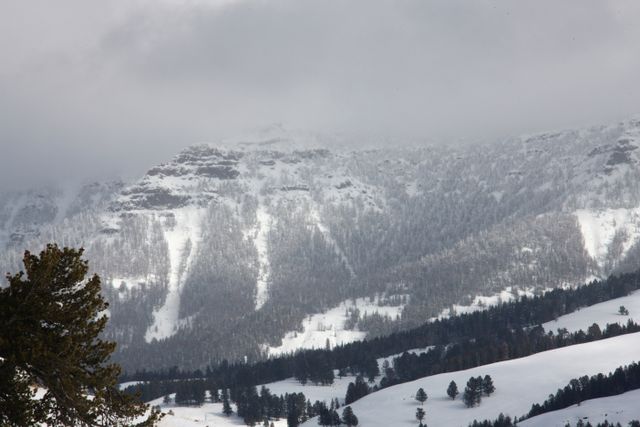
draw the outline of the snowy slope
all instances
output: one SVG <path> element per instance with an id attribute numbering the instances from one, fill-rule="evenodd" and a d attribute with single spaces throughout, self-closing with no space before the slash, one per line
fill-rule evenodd
<path id="1" fill-rule="evenodd" d="M 577 311 L 561 316 L 557 319 L 543 324 L 545 330 L 554 332 L 560 328 L 565 328 L 570 332 L 574 332 L 580 330 L 585 330 L 595 322 L 602 328 L 608 324 L 615 323 L 624 324 L 630 319 L 636 322 L 640 322 L 640 291 L 636 291 L 624 297 L 614 299 L 583 308 Z M 628 316 L 618 314 L 619 306 L 625 306 L 629 312 Z"/>
<path id="2" fill-rule="evenodd" d="M 152 406 L 160 406 L 162 412 L 166 414 L 158 425 L 160 427 L 219 427 L 242 426 L 246 425 L 241 418 L 237 417 L 235 413 L 228 417 L 223 414 L 223 410 L 222 403 L 206 403 L 198 407 L 177 406 L 172 403 L 166 404 L 163 402 L 164 398 L 160 398 L 153 401 L 149 402 Z M 286 427 L 287 423 L 285 419 L 273 421 L 275 427 Z M 176 395 L 172 394 L 172 398 Z"/>
<path id="3" fill-rule="evenodd" d="M 615 259 L 621 259 L 640 237 L 640 208 L 634 208 L 628 209 L 621 208 L 603 210 L 583 209 L 575 211 L 585 243 L 585 248 L 590 256 L 595 260 L 600 267 L 605 267 L 608 255 Z"/>
<path id="4" fill-rule="evenodd" d="M 588 420 L 593 426 L 606 420 L 612 423 L 621 423 L 624 427 L 632 420 L 640 420 L 640 405 L 637 404 L 640 400 L 640 390 L 635 390 L 620 395 L 584 401 L 580 405 L 576 405 L 560 410 L 540 415 L 517 424 L 522 427 L 563 427 L 569 422 L 573 427 L 581 418 L 585 424 Z"/>
<path id="5" fill-rule="evenodd" d="M 368 332 L 351 329 L 347 329 L 345 325 L 348 319 L 347 310 L 359 310 L 361 316 L 370 315 L 375 313 L 395 319 L 402 311 L 403 305 L 392 306 L 379 304 L 379 297 L 372 298 L 358 298 L 354 300 L 347 300 L 323 313 L 312 314 L 302 321 L 302 332 L 292 331 L 285 335 L 280 346 L 276 347 L 265 347 L 271 357 L 294 352 L 299 349 L 312 349 L 325 348 L 328 342 L 331 349 L 337 345 L 344 344 L 364 339 Z"/>
<path id="6" fill-rule="evenodd" d="M 179 319 L 180 295 L 190 265 L 196 252 L 197 245 L 201 236 L 201 224 L 205 209 L 193 208 L 184 208 L 175 210 L 176 224 L 164 233 L 168 245 L 170 269 L 168 285 L 168 293 L 163 305 L 153 312 L 153 323 L 146 332 L 144 339 L 148 342 L 166 338 L 174 334 L 180 324 Z"/>
<path id="7" fill-rule="evenodd" d="M 364 398 L 351 405 L 359 419 L 361 427 L 386 426 L 415 426 L 414 414 L 418 405 L 414 398 L 416 390 L 422 386 L 430 397 L 425 406 L 427 424 L 437 426 L 465 427 L 474 420 L 494 419 L 501 413 L 514 416 L 526 414 L 533 403 L 543 402 L 550 393 L 565 385 L 573 378 L 612 370 L 640 359 L 640 332 L 600 341 L 539 353 L 528 357 L 482 366 L 477 368 L 432 376 L 385 389 Z M 459 398 L 453 401 L 446 396 L 446 389 L 450 381 L 454 380 L 462 390 L 469 377 L 490 374 L 496 386 L 496 392 L 490 397 L 484 398 L 480 406 L 467 409 Z M 316 424 L 317 420 L 311 420 L 303 425 L 311 426 Z"/>

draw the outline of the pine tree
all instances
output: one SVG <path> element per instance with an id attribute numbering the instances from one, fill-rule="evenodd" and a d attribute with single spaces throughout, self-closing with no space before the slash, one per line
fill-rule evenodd
<path id="1" fill-rule="evenodd" d="M 109 319 L 104 313 L 108 305 L 102 296 L 100 279 L 96 274 L 85 282 L 88 266 L 87 261 L 82 259 L 83 251 L 50 244 L 37 256 L 25 251 L 23 260 L 24 272 L 7 276 L 9 287 L 0 288 L 0 425 L 29 426 L 41 423 L 53 425 L 68 425 L 85 424 L 93 426 L 110 426 L 133 425 L 132 419 L 144 415 L 148 407 L 133 397 L 119 391 L 116 386 L 120 370 L 119 366 L 108 362 L 116 343 L 101 340 L 100 336 Z M 46 392 L 41 399 L 32 399 L 31 384 L 37 384 Z M 155 410 L 143 425 L 154 425 L 159 416 Z M 87 396 L 87 390 L 91 390 L 92 397 Z"/>
<path id="2" fill-rule="evenodd" d="M 229 396 L 228 391 L 227 389 L 223 389 L 222 393 L 223 411 L 224 415 L 229 416 L 234 413 L 233 412 L 229 400 Z"/>
<path id="3" fill-rule="evenodd" d="M 348 406 L 344 408 L 342 415 L 342 422 L 348 426 L 349 427 L 353 427 L 358 425 L 358 419 L 350 406 Z"/>
<path id="4" fill-rule="evenodd" d="M 415 399 L 421 403 L 422 404 L 429 398 L 423 388 L 419 388 L 417 392 L 416 391 Z"/>
<path id="5" fill-rule="evenodd" d="M 487 374 L 482 381 L 482 391 L 488 396 L 489 396 L 495 391 L 495 387 L 493 383 L 492 378 Z"/>
<path id="6" fill-rule="evenodd" d="M 420 422 L 419 423 L 421 427 L 423 424 L 422 422 L 426 414 L 423 408 L 417 408 L 415 415 L 416 419 Z"/>
<path id="7" fill-rule="evenodd" d="M 475 378 L 471 377 L 468 381 L 463 394 L 463 401 L 467 407 L 471 407 L 479 405 L 481 401 L 482 387 L 482 378 L 480 377 Z"/>
<path id="8" fill-rule="evenodd" d="M 457 385 L 455 382 L 456 381 L 451 381 L 447 389 L 447 394 L 453 401 L 459 393 Z"/>

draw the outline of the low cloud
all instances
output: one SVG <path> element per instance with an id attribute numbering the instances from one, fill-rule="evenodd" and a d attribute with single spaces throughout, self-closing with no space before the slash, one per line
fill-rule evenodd
<path id="1" fill-rule="evenodd" d="M 68 180 L 100 178 L 116 174 L 139 175 L 149 166 L 168 159 L 181 148 L 195 142 L 212 141 L 248 128 L 278 122 L 297 128 L 399 136 L 419 136 L 444 143 L 489 140 L 519 133 L 613 121 L 640 113 L 640 28 L 635 21 L 640 14 L 640 3 L 633 1 L 454 1 L 242 1 L 116 0 L 108 2 L 10 0 L 0 4 L 0 148 L 0 186 L 7 188 Z"/>

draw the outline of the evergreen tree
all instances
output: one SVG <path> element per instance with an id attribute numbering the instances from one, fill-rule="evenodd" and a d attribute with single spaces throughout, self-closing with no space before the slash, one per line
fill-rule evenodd
<path id="1" fill-rule="evenodd" d="M 482 378 L 480 377 L 475 378 L 471 377 L 468 381 L 463 394 L 463 400 L 464 404 L 468 407 L 473 407 L 479 405 L 481 401 L 482 387 Z"/>
<path id="2" fill-rule="evenodd" d="M 88 269 L 88 262 L 82 259 L 83 251 L 50 244 L 37 256 L 25 251 L 23 260 L 25 271 L 14 275 L 7 275 L 9 286 L 0 289 L 0 425 L 30 426 L 42 423 L 52 425 L 72 425 L 111 426 L 132 425 L 135 418 L 143 415 L 149 408 L 134 397 L 119 391 L 116 386 L 120 370 L 119 366 L 108 362 L 116 343 L 101 340 L 100 336 L 109 320 L 104 313 L 108 306 L 101 294 L 101 280 L 96 274 L 84 282 Z M 33 399 L 34 392 L 30 387 L 36 383 L 47 392 L 39 399 Z M 145 421 L 144 425 L 154 425 L 158 418 L 157 412 L 152 410 L 152 415 Z M 87 396 L 87 390 L 91 391 L 92 397 Z"/>
<path id="3" fill-rule="evenodd" d="M 628 310 L 625 306 L 621 305 L 618 312 L 621 315 L 629 315 L 629 311 Z"/>
<path id="4" fill-rule="evenodd" d="M 419 388 L 417 392 L 416 391 L 415 399 L 422 404 L 429 398 L 423 388 Z"/>
<path id="5" fill-rule="evenodd" d="M 222 395 L 223 408 L 223 412 L 226 416 L 230 416 L 233 412 L 229 401 L 229 397 L 228 390 L 223 388 Z"/>
<path id="6" fill-rule="evenodd" d="M 452 400 L 456 398 L 456 397 L 459 393 L 457 385 L 455 382 L 456 381 L 451 381 L 447 389 L 447 394 Z"/>
<path id="7" fill-rule="evenodd" d="M 423 408 L 417 408 L 415 415 L 416 419 L 419 421 L 419 425 L 423 427 L 423 423 L 422 422 L 426 414 Z"/>
<path id="8" fill-rule="evenodd" d="M 325 406 L 327 405 L 323 405 L 319 410 L 318 424 L 322 426 L 330 426 L 331 424 L 331 417 L 330 410 Z"/>
<path id="9" fill-rule="evenodd" d="M 482 390 L 485 395 L 489 396 L 495 391 L 495 387 L 493 383 L 492 379 L 488 374 L 483 378 L 482 383 Z"/>
<path id="10" fill-rule="evenodd" d="M 341 423 L 341 419 L 337 411 L 335 410 L 331 410 L 330 413 L 330 418 L 331 426 L 339 426 Z"/>
<path id="11" fill-rule="evenodd" d="M 342 422 L 348 426 L 349 427 L 353 427 L 358 425 L 358 419 L 350 406 L 348 406 L 344 408 L 342 415 Z"/>

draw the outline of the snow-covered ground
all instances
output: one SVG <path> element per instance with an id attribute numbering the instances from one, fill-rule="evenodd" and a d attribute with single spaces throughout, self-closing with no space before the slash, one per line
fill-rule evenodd
<path id="1" fill-rule="evenodd" d="M 355 381 L 355 376 L 349 375 L 342 378 L 338 377 L 338 371 L 334 371 L 336 376 L 332 385 L 316 385 L 309 383 L 303 385 L 293 378 L 271 383 L 264 385 L 274 394 L 279 395 L 287 393 L 302 393 L 314 403 L 316 400 L 328 402 L 336 398 L 343 404 L 349 382 Z M 383 364 L 386 360 L 393 367 L 393 359 L 400 356 L 402 354 L 397 354 L 382 358 L 377 359 L 378 364 L 381 374 L 377 376 L 371 385 L 378 384 L 382 378 Z M 429 351 L 431 347 L 407 350 L 407 353 L 419 354 Z"/>
<path id="2" fill-rule="evenodd" d="M 623 426 L 627 426 L 629 421 L 634 420 L 640 420 L 640 405 L 637 404 L 640 400 L 640 390 L 635 390 L 619 395 L 585 401 L 578 405 L 574 405 L 565 409 L 551 412 L 537 416 L 517 424 L 522 427 L 563 427 L 569 422 L 573 427 L 581 418 L 585 424 L 588 420 L 593 426 L 606 420 L 612 423 L 620 422 Z"/>
<path id="3" fill-rule="evenodd" d="M 615 257 L 620 260 L 628 250 L 640 237 L 640 208 L 627 209 L 621 208 L 619 209 L 612 209 L 596 210 L 584 209 L 575 211 L 585 243 L 585 248 L 588 253 L 597 263 L 600 267 L 604 266 L 610 246 L 617 233 L 618 238 L 622 240 L 622 253 Z"/>
<path id="4" fill-rule="evenodd" d="M 544 330 L 556 332 L 560 328 L 565 328 L 570 332 L 574 332 L 582 329 L 586 331 L 588 327 L 595 323 L 602 328 L 608 324 L 615 323 L 625 324 L 630 319 L 636 322 L 640 322 L 640 291 L 636 291 L 624 297 L 614 299 L 583 308 L 577 311 L 561 316 L 557 319 L 543 324 Z M 624 306 L 629 311 L 629 315 L 620 315 L 618 312 L 620 306 Z"/>
<path id="5" fill-rule="evenodd" d="M 540 353 L 527 357 L 483 366 L 467 370 L 435 375 L 385 389 L 364 398 L 351 405 L 359 419 L 361 427 L 385 426 L 412 426 L 416 424 L 414 415 L 418 404 L 413 397 L 420 386 L 430 396 L 425 406 L 427 424 L 432 426 L 465 427 L 474 420 L 494 419 L 501 413 L 513 416 L 520 416 L 528 412 L 533 403 L 542 403 L 549 395 L 567 384 L 571 379 L 585 375 L 610 372 L 619 366 L 628 364 L 640 359 L 640 332 L 590 343 L 572 346 Z M 459 398 L 453 401 L 446 396 L 446 390 L 450 381 L 454 380 L 462 391 L 469 377 L 490 374 L 496 387 L 496 392 L 490 397 L 484 397 L 480 406 L 467 409 Z M 311 426 L 318 424 L 314 418 L 303 425 Z"/>
<path id="6" fill-rule="evenodd" d="M 162 397 L 149 403 L 153 406 L 160 406 L 161 410 L 166 414 L 159 424 L 159 427 L 218 427 L 241 426 L 247 425 L 235 414 L 235 408 L 232 404 L 234 410 L 234 414 L 227 417 L 223 413 L 222 403 L 206 403 L 200 407 L 192 406 L 175 406 L 173 403 L 165 404 Z M 275 427 L 287 427 L 286 419 L 273 421 Z"/>
<path id="7" fill-rule="evenodd" d="M 279 347 L 266 347 L 270 356 L 276 356 L 294 352 L 300 349 L 325 348 L 328 340 L 331 349 L 337 345 L 344 344 L 364 339 L 367 331 L 345 329 L 345 325 L 348 319 L 347 314 L 348 309 L 358 309 L 361 317 L 366 314 L 371 315 L 375 313 L 395 319 L 402 311 L 404 305 L 393 306 L 379 305 L 379 298 L 375 297 L 373 301 L 369 298 L 359 298 L 355 300 L 348 300 L 325 312 L 311 315 L 304 319 L 302 323 L 303 332 L 292 331 L 286 334 Z"/>
<path id="8" fill-rule="evenodd" d="M 489 307 L 498 305 L 504 302 L 508 302 L 513 301 L 523 296 L 532 296 L 533 292 L 529 290 L 514 289 L 511 287 L 507 287 L 507 288 L 496 294 L 489 296 L 476 296 L 470 305 L 464 305 L 454 304 L 451 308 L 446 308 L 437 316 L 430 319 L 432 321 L 448 318 L 455 315 L 471 313 L 489 308 Z"/>
<path id="9" fill-rule="evenodd" d="M 259 205 L 256 212 L 257 217 L 254 241 L 258 256 L 258 274 L 256 286 L 257 290 L 256 295 L 256 310 L 260 309 L 268 299 L 268 284 L 270 272 L 268 245 L 268 236 L 271 226 L 272 219 L 264 205 Z"/>

